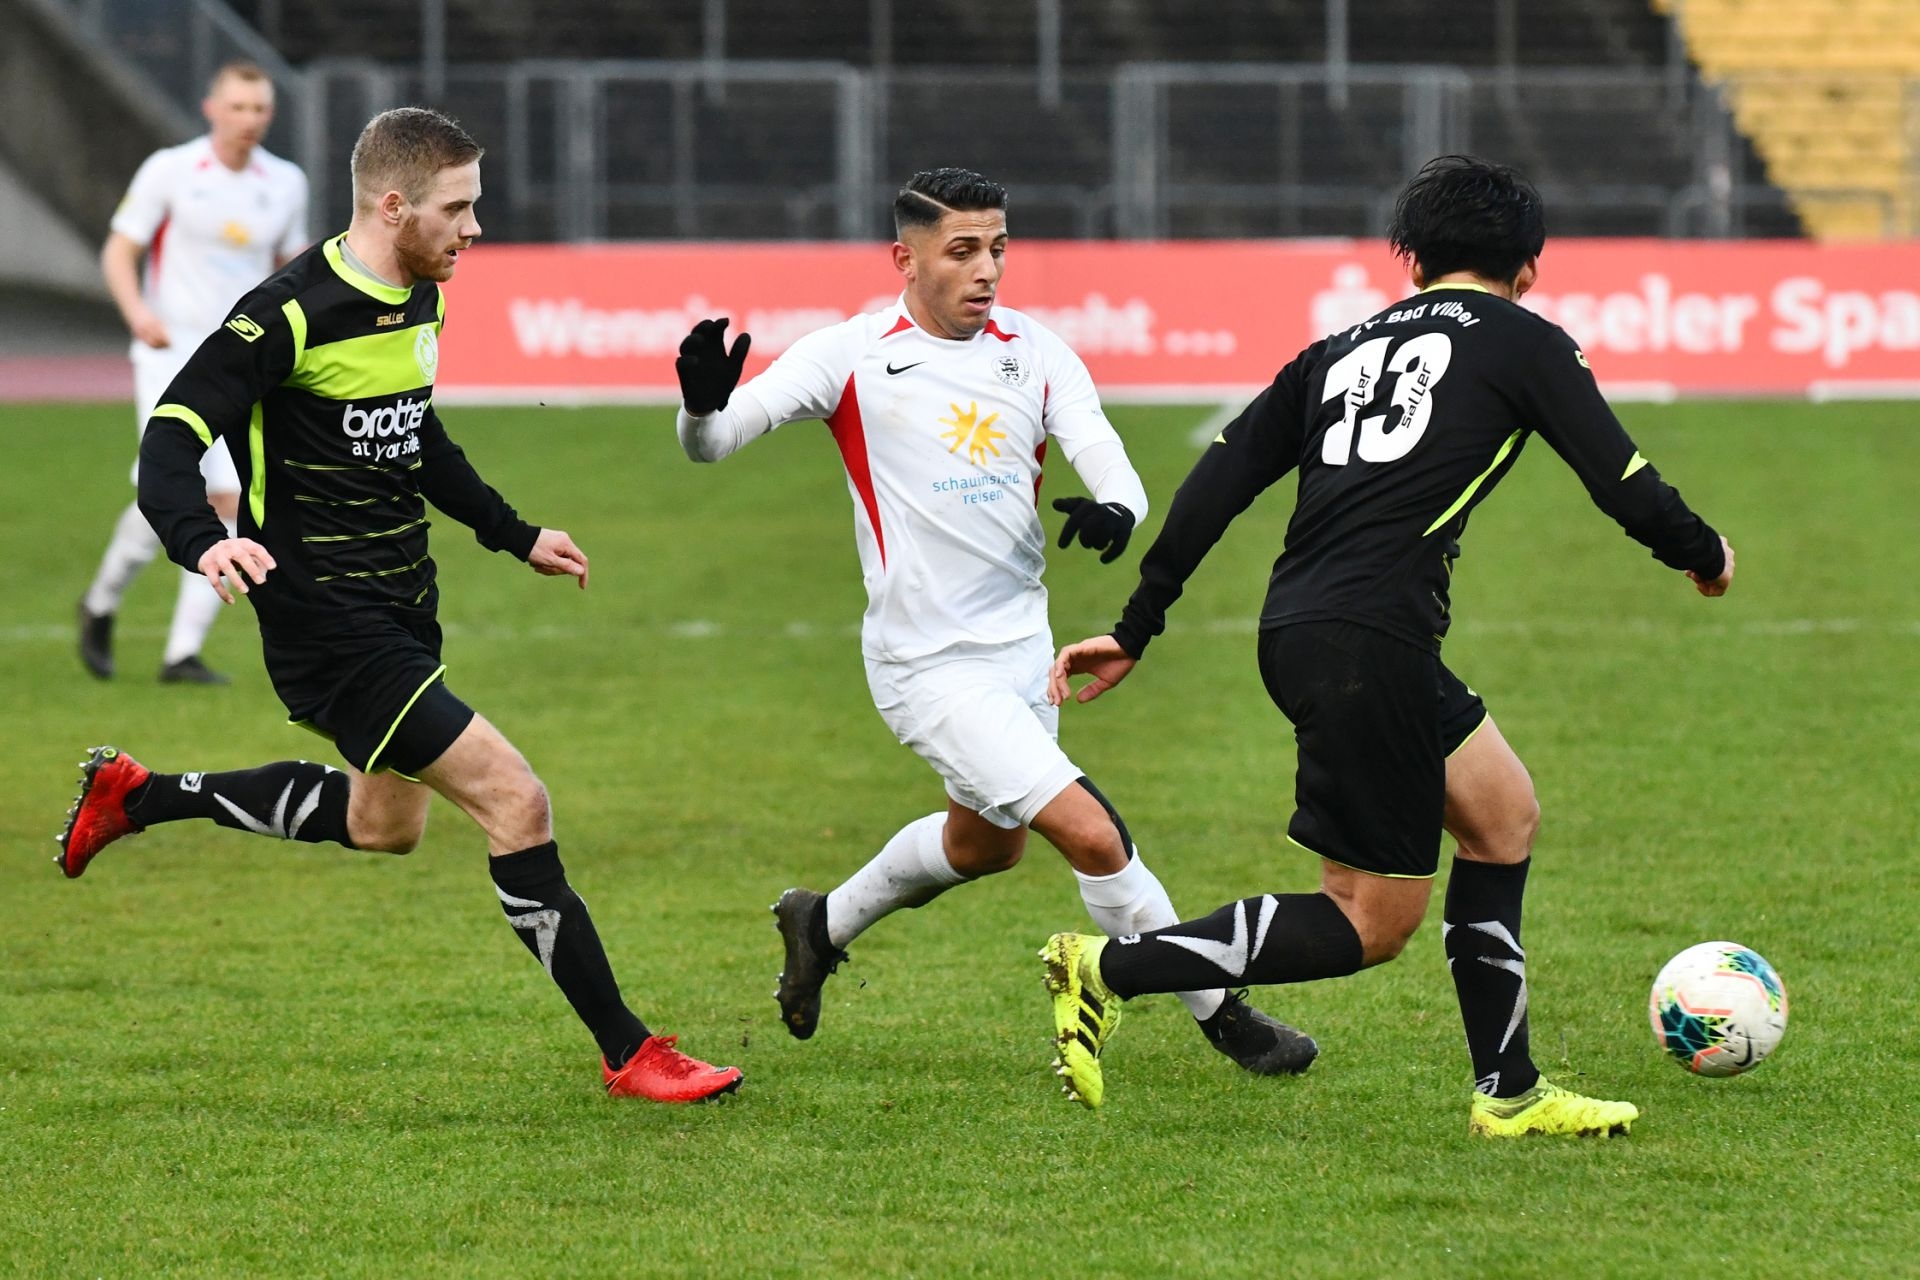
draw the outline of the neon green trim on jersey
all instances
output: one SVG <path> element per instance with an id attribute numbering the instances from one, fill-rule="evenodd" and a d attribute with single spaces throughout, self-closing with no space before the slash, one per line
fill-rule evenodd
<path id="1" fill-rule="evenodd" d="M 251 457 L 249 496 L 249 508 L 256 528 L 264 528 L 266 480 L 263 405 L 256 401 L 251 410 L 249 430 L 249 445 Z"/>
<path id="2" fill-rule="evenodd" d="M 436 315 L 437 319 L 444 322 L 446 307 L 446 297 L 443 291 L 437 292 Z"/>
<path id="3" fill-rule="evenodd" d="M 1629 462 L 1621 478 L 1622 481 L 1628 479 L 1638 471 L 1650 465 L 1649 460 L 1636 450 Z"/>
<path id="4" fill-rule="evenodd" d="M 1469 744 L 1491 721 L 1490 714 L 1483 709 L 1482 718 L 1476 725 L 1446 757 L 1450 759 Z M 1470 687 L 1468 693 L 1473 693 Z"/>
<path id="5" fill-rule="evenodd" d="M 402 468 L 391 467 L 374 464 L 356 464 L 346 465 L 318 464 L 301 462 L 290 459 L 283 459 L 283 465 L 293 469 L 322 472 L 342 472 L 363 470 L 391 474 L 419 469 L 421 463 L 417 460 Z"/>
<path id="6" fill-rule="evenodd" d="M 199 415 L 188 407 L 173 403 L 158 405 L 150 416 L 154 418 L 171 418 L 182 422 L 189 427 L 207 448 L 211 448 L 214 442 L 213 434 Z"/>
<path id="7" fill-rule="evenodd" d="M 324 243 L 324 256 L 337 275 L 354 288 L 380 301 L 396 305 L 406 304 L 411 295 L 411 290 L 391 285 L 368 276 L 347 264 L 341 253 L 341 246 L 347 236 L 344 232 Z"/>
<path id="8" fill-rule="evenodd" d="M 288 299 L 281 307 L 291 329 L 294 350 L 293 369 L 298 370 L 305 352 L 308 329 L 307 319 L 303 309 L 297 299 Z"/>
<path id="9" fill-rule="evenodd" d="M 1442 527 L 1469 502 L 1482 484 L 1505 460 L 1519 441 L 1524 431 L 1516 430 L 1501 445 L 1489 467 L 1473 479 L 1458 498 L 1422 533 L 1424 538 Z"/>
<path id="10" fill-rule="evenodd" d="M 1476 284 L 1461 282 L 1432 283 L 1419 291 L 1423 293 L 1438 290 L 1456 290 L 1475 291 L 1490 294 L 1490 290 L 1483 286 Z"/>
<path id="11" fill-rule="evenodd" d="M 1305 845 L 1290 835 L 1285 836 L 1287 841 L 1300 849 L 1324 860 L 1355 871 L 1388 879 L 1411 880 L 1433 880 L 1437 875 L 1437 869 L 1433 872 L 1421 875 L 1379 872 L 1356 866 L 1328 856 Z"/>
<path id="12" fill-rule="evenodd" d="M 343 574 L 325 575 L 314 578 L 316 582 L 328 582 L 343 578 L 350 579 L 363 579 L 394 575 L 407 572 L 418 567 L 429 559 L 431 555 L 424 555 L 417 560 L 407 565 L 393 568 L 371 571 L 356 571 Z"/>
<path id="13" fill-rule="evenodd" d="M 393 528 L 374 532 L 364 533 L 302 537 L 302 543 L 329 543 L 390 537 L 409 531 L 427 523 L 424 517 Z"/>
<path id="14" fill-rule="evenodd" d="M 443 663 L 416 690 L 394 719 L 387 732 L 368 759 L 364 772 L 371 774 L 379 771 L 377 763 L 379 757 L 413 706 L 429 687 L 443 676 L 448 667 Z"/>
<path id="15" fill-rule="evenodd" d="M 382 500 L 378 498 L 368 498 L 345 500 L 331 500 L 304 494 L 295 494 L 293 500 L 322 505 L 341 507 L 353 507 L 371 505 Z"/>
<path id="16" fill-rule="evenodd" d="M 416 357 L 416 346 L 424 329 L 437 339 L 438 322 L 430 322 L 307 347 L 303 364 L 284 383 L 322 398 L 343 402 L 372 399 L 430 387 L 433 380 Z"/>

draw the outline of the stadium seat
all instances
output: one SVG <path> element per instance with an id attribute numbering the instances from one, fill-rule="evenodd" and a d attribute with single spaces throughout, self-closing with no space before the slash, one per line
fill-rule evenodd
<path id="1" fill-rule="evenodd" d="M 1908 0 L 1684 0 L 1652 0 L 1655 11 L 1675 11 L 1690 53 L 1706 78 L 1723 86 L 1738 122 L 1759 150 L 1771 178 L 1788 192 L 1810 233 L 1828 241 L 1920 232 L 1915 192 L 1920 183 L 1920 5 Z"/>

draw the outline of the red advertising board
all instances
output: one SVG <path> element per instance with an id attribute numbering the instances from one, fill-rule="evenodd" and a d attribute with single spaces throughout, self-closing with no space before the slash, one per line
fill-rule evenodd
<path id="1" fill-rule="evenodd" d="M 1801 242 L 1552 241 L 1541 261 L 1540 283 L 1525 302 L 1573 333 L 1611 395 L 1659 399 L 1677 395 L 1920 396 L 1920 244 L 1822 247 Z M 483 246 L 464 258 L 453 284 L 438 387 L 448 400 L 673 400 L 678 395 L 671 363 L 681 337 L 700 317 L 726 315 L 754 337 L 749 377 L 805 332 L 890 302 L 901 288 L 884 245 L 790 244 Z M 1369 316 L 1412 291 L 1382 242 L 1321 240 L 1304 242 L 1014 242 L 1000 299 L 1054 328 L 1082 355 L 1106 398 L 1116 400 L 1232 399 L 1264 384 L 1297 350 L 1326 333 Z"/>

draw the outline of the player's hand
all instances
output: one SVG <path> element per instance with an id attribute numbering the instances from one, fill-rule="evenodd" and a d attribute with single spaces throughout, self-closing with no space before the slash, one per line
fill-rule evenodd
<path id="1" fill-rule="evenodd" d="M 150 309 L 143 307 L 130 317 L 129 328 L 135 338 L 149 348 L 164 349 L 170 347 L 170 337 L 164 325 Z"/>
<path id="2" fill-rule="evenodd" d="M 1102 550 L 1101 563 L 1110 563 L 1124 552 L 1136 522 L 1133 512 L 1118 502 L 1099 504 L 1081 496 L 1055 499 L 1052 508 L 1066 514 L 1067 518 L 1061 529 L 1058 546 L 1064 549 L 1070 545 L 1077 532 L 1082 547 Z"/>
<path id="3" fill-rule="evenodd" d="M 566 532 L 553 529 L 541 529 L 526 562 L 535 572 L 547 576 L 571 575 L 576 578 L 581 589 L 587 589 L 589 572 L 588 558 Z"/>
<path id="4" fill-rule="evenodd" d="M 683 403 L 690 415 L 703 416 L 725 407 L 740 378 L 751 340 L 750 335 L 742 332 L 729 351 L 724 338 L 728 318 L 700 320 L 681 344 L 675 367 L 681 386 Z"/>
<path id="5" fill-rule="evenodd" d="M 235 603 L 235 596 L 227 584 L 228 579 L 242 596 L 250 591 L 246 580 L 249 575 L 255 584 L 264 584 L 267 573 L 278 566 L 267 549 L 250 539 L 235 537 L 217 542 L 202 555 L 197 566 L 198 570 L 210 583 L 223 601 L 228 604 Z"/>
<path id="6" fill-rule="evenodd" d="M 1049 673 L 1048 701 L 1055 707 L 1063 705 L 1071 692 L 1069 678 L 1078 675 L 1090 675 L 1094 678 L 1078 691 L 1075 700 L 1081 703 L 1088 702 L 1120 683 L 1136 665 L 1137 660 L 1127 654 L 1111 634 L 1087 639 L 1061 649 Z"/>
<path id="7" fill-rule="evenodd" d="M 1701 595 L 1712 598 L 1722 596 L 1727 592 L 1733 579 L 1735 570 L 1735 557 L 1733 549 L 1727 539 L 1722 535 L 1721 543 L 1725 559 L 1724 567 L 1718 578 L 1705 581 L 1692 571 L 1687 571 L 1686 576 L 1693 581 Z"/>

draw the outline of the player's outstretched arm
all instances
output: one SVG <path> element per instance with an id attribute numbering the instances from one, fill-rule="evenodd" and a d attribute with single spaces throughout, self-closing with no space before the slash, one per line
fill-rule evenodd
<path id="1" fill-rule="evenodd" d="M 1708 597 L 1723 595 L 1731 581 L 1733 565 L 1730 544 L 1696 513 L 1638 450 L 1600 391 L 1580 349 L 1566 333 L 1551 328 L 1532 358 L 1525 363 L 1524 403 L 1538 432 L 1579 477 L 1594 503 L 1662 563 L 1685 574 Z"/>
<path id="2" fill-rule="evenodd" d="M 553 529 L 540 529 L 526 562 L 538 573 L 545 576 L 573 575 L 582 591 L 588 587 L 589 565 L 587 557 L 566 532 Z"/>
<path id="3" fill-rule="evenodd" d="M 1075 676 L 1089 675 L 1094 678 L 1078 691 L 1075 700 L 1082 703 L 1089 702 L 1120 683 L 1133 670 L 1137 660 L 1126 652 L 1112 635 L 1089 638 L 1061 649 L 1050 671 L 1048 699 L 1055 707 L 1063 705 L 1071 692 L 1070 679 Z"/>
<path id="4" fill-rule="evenodd" d="M 205 562 L 211 549 L 224 541 L 234 541 L 208 505 L 198 463 L 217 438 L 246 429 L 253 407 L 290 373 L 295 363 L 294 343 L 280 304 L 272 297 L 255 293 L 242 299 L 222 327 L 201 343 L 161 396 L 141 441 L 137 496 L 139 507 L 174 562 L 191 571 L 205 573 L 230 603 L 233 597 L 217 579 L 229 575 L 244 593 L 245 581 L 234 570 L 240 565 L 224 558 L 216 575 Z M 259 558 L 239 548 L 242 563 Z M 246 545 L 263 554 L 256 543 Z"/>
<path id="5" fill-rule="evenodd" d="M 428 408 L 418 432 L 422 445 L 417 478 L 421 493 L 436 508 L 473 530 L 478 542 L 490 551 L 504 551 L 528 562 L 540 533 L 479 476 L 461 448 L 448 436 L 436 412 Z"/>

